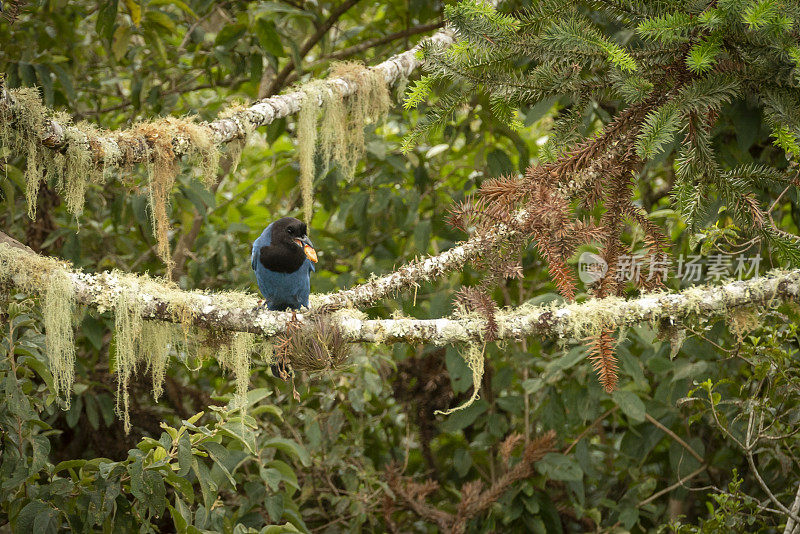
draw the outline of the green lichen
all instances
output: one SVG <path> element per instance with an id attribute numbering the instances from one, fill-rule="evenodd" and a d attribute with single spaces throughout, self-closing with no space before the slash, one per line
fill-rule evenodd
<path id="1" fill-rule="evenodd" d="M 175 344 L 175 329 L 171 324 L 161 321 L 145 321 L 142 326 L 141 335 L 141 347 L 142 357 L 146 362 L 147 368 L 151 373 L 154 398 L 157 402 L 163 392 L 163 384 L 167 367 L 168 367 L 170 350 Z"/>
<path id="2" fill-rule="evenodd" d="M 315 170 L 314 154 L 319 140 L 319 150 L 326 168 L 332 160 L 336 162 L 343 175 L 348 179 L 352 178 L 358 161 L 363 157 L 365 148 L 364 127 L 369 122 L 375 122 L 385 115 L 389 108 L 391 101 L 387 83 L 381 73 L 356 63 L 338 63 L 331 68 L 331 78 L 343 78 L 357 87 L 357 91 L 345 100 L 338 91 L 331 89 L 325 80 L 313 81 L 302 86 L 304 96 L 297 122 L 298 152 L 300 171 L 300 180 L 305 221 L 310 222 L 313 204 L 313 181 Z"/>
<path id="3" fill-rule="evenodd" d="M 473 391 L 469 399 L 457 407 L 443 411 L 437 410 L 435 414 L 449 415 L 453 413 L 464 409 L 472 405 L 476 400 L 480 398 L 480 388 L 484 372 L 484 362 L 485 344 L 471 343 L 466 346 L 464 350 L 460 351 L 460 354 L 467 364 L 472 373 Z"/>
<path id="4" fill-rule="evenodd" d="M 116 349 L 115 353 L 117 380 L 116 414 L 123 418 L 123 425 L 126 433 L 130 432 L 131 427 L 129 415 L 129 407 L 130 403 L 129 390 L 130 379 L 136 370 L 139 353 L 138 349 L 142 334 L 142 304 L 136 297 L 136 293 L 129 287 L 122 287 L 115 299 L 115 337 Z"/>
<path id="5" fill-rule="evenodd" d="M 251 355 L 255 345 L 255 335 L 242 332 L 236 332 L 230 344 L 219 352 L 219 362 L 225 367 L 234 373 L 236 388 L 234 399 L 234 407 L 243 410 L 247 407 L 247 391 L 249 386 L 249 382 Z"/>
<path id="6" fill-rule="evenodd" d="M 0 144 L 10 149 L 12 153 L 23 155 L 26 159 L 26 168 L 24 174 L 26 185 L 26 195 L 28 207 L 28 213 L 31 219 L 35 218 L 36 210 L 36 198 L 43 175 L 44 161 L 43 149 L 40 145 L 44 126 L 48 115 L 48 110 L 42 103 L 38 90 L 34 88 L 20 88 L 8 90 L 11 106 L 0 105 Z"/>
<path id="7" fill-rule="evenodd" d="M 73 214 L 76 218 L 81 215 L 83 210 L 88 179 L 93 173 L 94 166 L 91 148 L 89 142 L 89 136 L 79 128 L 72 128 L 66 131 L 67 148 L 63 159 L 64 165 L 63 177 L 60 184 L 64 194 L 66 206 L 69 212 Z"/>
<path id="8" fill-rule="evenodd" d="M 75 291 L 72 281 L 66 272 L 56 270 L 49 273 L 47 284 L 43 298 L 43 313 L 46 338 L 46 348 L 56 396 L 62 396 L 66 407 L 69 408 L 74 379 L 75 359 L 75 349 L 72 322 L 75 305 Z"/>

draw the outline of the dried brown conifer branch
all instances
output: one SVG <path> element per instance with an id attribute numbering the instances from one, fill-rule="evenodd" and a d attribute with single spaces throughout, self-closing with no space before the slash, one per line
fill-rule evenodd
<path id="1" fill-rule="evenodd" d="M 527 444 L 519 461 L 513 466 L 508 465 L 508 470 L 488 488 L 483 490 L 481 480 L 469 482 L 461 488 L 461 500 L 453 514 L 435 508 L 426 502 L 427 497 L 439 487 L 438 483 L 430 480 L 423 483 L 417 483 L 401 475 L 396 468 L 387 468 L 387 483 L 394 496 L 394 503 L 410 510 L 422 518 L 437 524 L 442 531 L 457 534 L 463 533 L 469 521 L 484 512 L 506 492 L 516 482 L 529 478 L 535 474 L 535 463 L 541 460 L 545 454 L 553 450 L 556 433 L 552 430 Z M 508 440 L 518 441 L 512 434 Z M 503 458 L 508 462 L 508 457 Z"/>

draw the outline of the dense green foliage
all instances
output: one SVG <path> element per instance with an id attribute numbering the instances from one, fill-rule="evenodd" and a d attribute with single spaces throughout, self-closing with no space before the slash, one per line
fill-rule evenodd
<path id="1" fill-rule="evenodd" d="M 114 315 L 78 307 L 75 314 L 76 378 L 68 410 L 49 367 L 42 312 L 33 298 L 1 288 L 0 520 L 20 532 L 323 532 L 360 531 L 435 532 L 435 513 L 467 516 L 469 532 L 782 532 L 788 517 L 769 497 L 790 508 L 800 479 L 798 440 L 798 310 L 770 302 L 718 323 L 643 325 L 618 335 L 619 385 L 606 394 L 589 365 L 587 340 L 530 339 L 518 343 L 488 344 L 480 400 L 446 417 L 434 412 L 456 406 L 471 395 L 472 376 L 457 348 L 355 346 L 345 368 L 297 376 L 293 384 L 274 379 L 263 355 L 254 354 L 246 414 L 234 409 L 235 383 L 215 360 L 225 336 L 180 327 L 160 401 L 153 401 L 150 376 L 140 368 L 130 384 L 130 434 L 115 413 Z M 632 199 L 669 238 L 671 255 L 763 254 L 762 268 L 796 258 L 800 203 L 795 185 L 800 121 L 798 7 L 789 0 L 532 2 L 502 6 L 502 16 L 477 1 L 443 5 L 420 2 L 357 3 L 325 28 L 338 3 L 131 1 L 22 1 L 17 21 L 0 20 L 0 67 L 10 87 L 39 86 L 44 104 L 112 130 L 165 114 L 213 119 L 226 107 L 277 92 L 293 81 L 322 77 L 339 50 L 447 17 L 460 39 L 451 49 L 427 48 L 426 74 L 392 90 L 393 107 L 384 121 L 367 127 L 364 156 L 351 177 L 317 160 L 311 235 L 321 256 L 311 291 L 343 289 L 422 255 L 438 253 L 466 236 L 447 222 L 449 211 L 492 178 L 522 175 L 531 164 L 556 163 L 578 143 L 591 142 L 614 117 L 647 103 L 629 141 L 624 177 L 633 179 Z M 187 162 L 171 191 L 171 248 L 187 247 L 185 264 L 176 266 L 175 280 L 182 288 L 256 289 L 250 268 L 250 244 L 268 222 L 284 215 L 301 215 L 295 116 L 254 132 L 235 171 L 223 160 L 217 184 L 208 189 Z M 62 257 L 91 272 L 112 268 L 163 275 L 149 212 L 144 168 L 89 185 L 83 215 L 70 214 L 51 175 L 41 185 L 35 219 L 28 219 L 24 158 L 3 147 L 1 230 L 47 255 Z M 440 317 L 454 308 L 457 289 L 482 283 L 482 268 L 470 267 L 364 310 L 373 316 Z M 498 306 L 558 299 L 552 259 L 526 241 L 518 251 L 523 276 L 484 286 Z M 502 479 L 525 461 L 523 444 L 555 430 L 556 444 L 524 479 L 502 487 Z M 398 36 L 349 56 L 373 65 L 411 46 L 419 37 Z M 621 250 L 636 254 L 651 250 L 649 229 L 639 220 L 618 227 Z M 573 270 L 580 252 L 603 250 L 603 241 L 585 244 L 562 260 Z M 504 489 L 479 507 L 479 484 Z M 577 215 L 601 218 L 609 208 L 600 201 Z M 578 285 L 578 300 L 595 290 Z"/>

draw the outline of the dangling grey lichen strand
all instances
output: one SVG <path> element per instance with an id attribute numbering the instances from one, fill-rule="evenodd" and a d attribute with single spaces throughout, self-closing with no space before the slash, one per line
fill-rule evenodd
<path id="1" fill-rule="evenodd" d="M 43 311 L 46 339 L 46 348 L 56 396 L 62 396 L 67 409 L 70 405 L 72 386 L 74 381 L 75 351 L 72 319 L 75 306 L 75 292 L 73 282 L 65 271 L 54 271 L 49 274 L 43 305 Z"/>
<path id="2" fill-rule="evenodd" d="M 136 369 L 137 348 L 142 332 L 142 306 L 131 289 L 127 287 L 122 287 L 115 300 L 115 330 L 116 352 L 117 388 L 116 413 L 123 418 L 123 425 L 126 433 L 130 432 L 131 426 L 129 416 L 129 393 L 128 388 L 130 379 Z"/>
<path id="3" fill-rule="evenodd" d="M 484 371 L 484 360 L 485 344 L 472 343 L 474 344 L 468 344 L 465 351 L 461 352 L 461 355 L 464 359 L 472 373 L 473 388 L 473 392 L 471 396 L 467 401 L 456 407 L 446 410 L 436 410 L 435 414 L 449 415 L 457 411 L 463 410 L 471 405 L 480 398 L 480 388 Z"/>

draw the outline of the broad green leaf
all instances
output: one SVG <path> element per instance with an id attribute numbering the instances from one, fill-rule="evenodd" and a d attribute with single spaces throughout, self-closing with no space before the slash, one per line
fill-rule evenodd
<path id="1" fill-rule="evenodd" d="M 584 473 L 573 456 L 566 456 L 562 454 L 552 452 L 546 454 L 542 460 L 536 464 L 537 470 L 549 478 L 556 480 L 567 481 L 581 481 Z"/>
<path id="2" fill-rule="evenodd" d="M 306 467 L 311 464 L 311 458 L 305 447 L 293 440 L 280 437 L 270 438 L 263 443 L 263 448 L 275 448 L 296 458 Z"/>
<path id="3" fill-rule="evenodd" d="M 623 412 L 626 415 L 635 422 L 640 423 L 645 420 L 645 406 L 641 399 L 633 392 L 618 389 L 612 393 L 612 397 Z"/>

